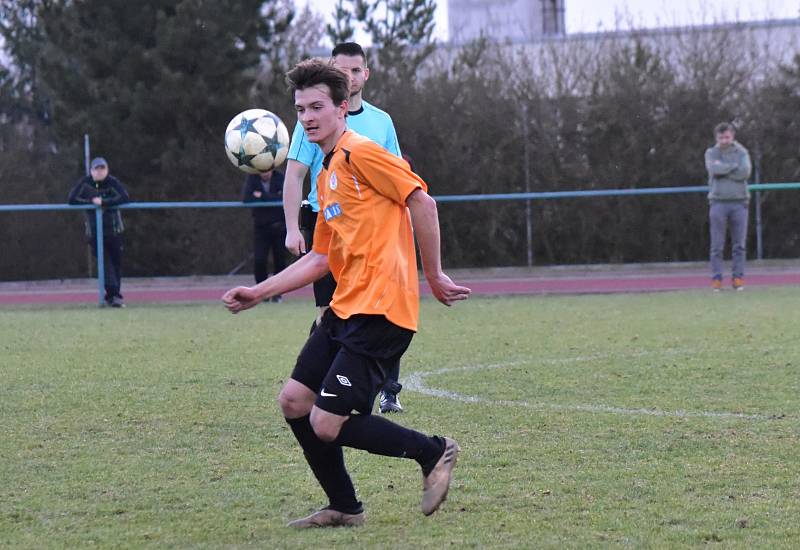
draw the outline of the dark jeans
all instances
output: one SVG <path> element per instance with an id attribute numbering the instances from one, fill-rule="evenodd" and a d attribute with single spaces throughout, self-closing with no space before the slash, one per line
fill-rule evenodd
<path id="1" fill-rule="evenodd" d="M 286 252 L 285 248 L 286 228 L 282 222 L 275 222 L 268 224 L 262 224 L 254 225 L 254 276 L 257 284 L 267 279 L 268 271 L 268 259 L 270 251 L 272 252 L 273 264 L 275 274 L 286 268 Z"/>
<path id="2" fill-rule="evenodd" d="M 710 232 L 710 259 L 712 278 L 722 279 L 723 273 L 723 254 L 728 230 L 730 230 L 732 257 L 732 277 L 739 278 L 744 276 L 746 256 L 746 242 L 748 219 L 748 203 L 739 201 L 719 201 L 711 204 L 709 210 Z"/>
<path id="3" fill-rule="evenodd" d="M 109 301 L 116 296 L 121 298 L 121 262 L 123 246 L 123 242 L 121 234 L 111 234 L 104 237 L 104 252 L 105 300 Z M 96 258 L 97 254 L 96 238 L 93 237 L 91 242 L 92 252 Z"/>

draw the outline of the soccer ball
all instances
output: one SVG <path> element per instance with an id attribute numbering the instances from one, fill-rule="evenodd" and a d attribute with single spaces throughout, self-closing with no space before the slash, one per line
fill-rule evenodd
<path id="1" fill-rule="evenodd" d="M 230 161 L 242 171 L 252 174 L 267 172 L 284 162 L 288 153 L 289 141 L 289 135 L 286 127 L 279 117 L 269 111 L 261 109 L 250 109 L 236 115 L 227 126 L 225 133 L 225 150 Z"/>

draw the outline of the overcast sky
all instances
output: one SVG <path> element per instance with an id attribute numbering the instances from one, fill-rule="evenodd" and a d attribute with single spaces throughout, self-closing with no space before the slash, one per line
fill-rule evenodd
<path id="1" fill-rule="evenodd" d="M 795 18 L 800 16 L 800 0 L 593 0 L 565 0 L 566 8 L 566 25 L 568 33 L 587 32 L 631 27 L 631 22 L 637 27 L 666 26 L 729 21 L 759 20 L 773 18 Z M 447 0 L 438 0 L 437 28 L 436 34 L 439 39 L 447 39 Z M 314 10 L 328 17 L 333 10 L 334 0 L 296 0 L 297 5 L 309 4 Z"/>

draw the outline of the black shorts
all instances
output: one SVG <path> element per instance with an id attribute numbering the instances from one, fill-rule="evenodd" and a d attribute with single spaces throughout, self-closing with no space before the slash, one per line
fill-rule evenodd
<path id="1" fill-rule="evenodd" d="M 315 301 L 316 307 L 325 307 L 329 306 L 336 288 L 337 284 L 332 274 L 328 273 L 324 277 L 313 283 Z M 301 209 L 301 227 L 306 231 L 309 236 L 307 244 L 307 250 L 311 250 L 313 243 L 313 235 L 318 214 L 312 210 L 310 206 L 303 205 Z"/>
<path id="2" fill-rule="evenodd" d="M 312 333 L 300 353 L 291 377 L 317 393 L 316 406 L 328 412 L 346 417 L 354 410 L 362 414 L 370 414 L 375 398 L 386 380 L 389 367 L 401 357 L 411 342 L 414 332 L 396 325 L 380 315 L 355 315 L 347 319 L 339 319 L 331 309 L 324 314 L 321 324 Z"/>

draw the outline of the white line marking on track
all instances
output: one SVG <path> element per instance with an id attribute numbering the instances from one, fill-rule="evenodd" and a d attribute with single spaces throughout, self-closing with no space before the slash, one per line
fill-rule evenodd
<path id="1" fill-rule="evenodd" d="M 541 361 L 517 360 L 492 364 L 483 364 L 444 368 L 426 372 L 413 372 L 404 379 L 404 388 L 425 395 L 444 398 L 465 403 L 474 403 L 515 407 L 522 407 L 540 410 L 547 410 L 646 416 L 684 418 L 708 418 L 762 420 L 773 420 L 783 417 L 775 415 L 751 414 L 734 412 L 690 411 L 683 410 L 667 411 L 654 408 L 629 408 L 597 404 L 572 404 L 533 403 L 526 401 L 488 399 L 480 396 L 467 395 L 452 391 L 428 386 L 425 379 L 430 376 L 454 372 L 507 368 L 528 363 L 549 364 L 576 363 L 615 357 L 620 358 L 632 358 L 665 353 L 664 351 L 652 352 L 643 352 L 620 355 L 592 355 L 563 358 L 546 359 Z M 693 350 L 674 349 L 666 351 L 670 354 L 685 353 Z"/>

